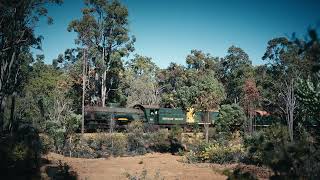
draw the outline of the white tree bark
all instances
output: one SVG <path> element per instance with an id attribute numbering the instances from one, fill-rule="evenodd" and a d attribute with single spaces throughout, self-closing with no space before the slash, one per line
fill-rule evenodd
<path id="1" fill-rule="evenodd" d="M 101 101 L 102 107 L 105 107 L 106 99 L 106 69 L 104 69 L 101 80 Z M 105 62 L 105 47 L 103 46 L 102 58 L 103 62 L 104 64 Z M 106 68 L 106 66 L 103 67 Z"/>
<path id="2" fill-rule="evenodd" d="M 85 111 L 85 100 L 86 84 L 86 58 L 85 49 L 83 52 L 83 84 L 82 89 L 83 87 L 82 92 L 82 116 L 81 129 L 81 133 L 84 134 L 84 125 L 85 117 L 84 119 Z"/>
<path id="3" fill-rule="evenodd" d="M 204 124 L 205 134 L 205 139 L 206 143 L 209 143 L 209 125 L 210 119 L 209 115 L 210 117 L 210 112 L 209 111 L 205 112 L 207 113 L 207 118 L 205 118 L 206 120 Z"/>
<path id="4" fill-rule="evenodd" d="M 106 69 L 103 73 L 101 80 L 102 81 L 101 84 L 101 95 L 102 107 L 105 107 L 106 99 Z"/>
<path id="5" fill-rule="evenodd" d="M 290 82 L 285 82 L 285 86 L 284 93 L 283 98 L 284 96 L 285 107 L 286 119 L 288 127 L 288 131 L 289 135 L 291 141 L 293 141 L 293 130 L 294 116 L 294 112 L 296 108 L 296 98 L 294 88 L 294 80 L 293 78 L 288 81 Z"/>

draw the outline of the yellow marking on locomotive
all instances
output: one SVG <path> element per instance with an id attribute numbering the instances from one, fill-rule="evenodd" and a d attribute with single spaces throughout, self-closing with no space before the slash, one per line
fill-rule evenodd
<path id="1" fill-rule="evenodd" d="M 117 120 L 123 121 L 127 121 L 129 119 L 127 118 L 118 118 Z"/>
<path id="2" fill-rule="evenodd" d="M 194 113 L 195 113 L 194 108 L 189 108 L 186 114 L 186 118 L 187 116 L 186 121 L 188 123 L 194 123 L 195 122 Z"/>

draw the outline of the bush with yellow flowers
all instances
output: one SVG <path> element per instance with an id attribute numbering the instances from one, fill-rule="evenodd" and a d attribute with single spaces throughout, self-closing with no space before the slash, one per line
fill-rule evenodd
<path id="1" fill-rule="evenodd" d="M 242 156 L 244 152 L 244 151 L 240 144 L 238 145 L 230 145 L 224 146 L 220 144 L 216 143 L 213 143 L 206 147 L 205 150 L 200 153 L 200 157 L 202 161 L 207 162 L 223 164 L 224 163 L 238 162 L 239 160 Z"/>
<path id="2" fill-rule="evenodd" d="M 229 144 L 225 145 L 217 143 L 209 143 L 205 144 L 201 144 L 201 148 L 198 148 L 193 150 L 186 154 L 187 161 L 190 162 L 206 162 L 223 164 L 226 163 L 239 162 L 242 157 L 243 157 L 245 152 L 243 147 L 239 144 Z"/>

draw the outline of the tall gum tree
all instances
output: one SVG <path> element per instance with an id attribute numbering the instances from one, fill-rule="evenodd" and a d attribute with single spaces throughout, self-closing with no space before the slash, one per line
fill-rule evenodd
<path id="1" fill-rule="evenodd" d="M 52 23 L 52 18 L 47 16 L 48 12 L 46 8 L 45 8 L 48 3 L 56 3 L 61 4 L 62 0 L 27 0 L 23 1 L 13 0 L 4 0 L 0 2 L 0 60 L 1 58 L 0 65 L 0 127 L 2 130 L 3 119 L 3 113 L 5 106 L 4 102 L 6 98 L 14 93 L 18 81 L 17 78 L 21 72 L 21 66 L 24 62 L 20 55 L 20 54 L 29 52 L 29 48 L 40 48 L 41 37 L 34 34 L 34 29 L 41 17 L 48 17 L 48 23 Z"/>
<path id="2" fill-rule="evenodd" d="M 91 57 L 95 59 L 94 63 L 96 71 L 100 76 L 101 94 L 100 92 L 102 106 L 105 106 L 107 94 L 111 88 L 114 78 L 108 78 L 107 75 L 113 72 L 112 69 L 115 65 L 123 65 L 120 62 L 122 57 L 127 56 L 134 50 L 133 45 L 135 41 L 135 37 L 129 37 L 128 20 L 128 9 L 117 0 L 108 1 L 104 0 L 85 0 L 86 8 L 83 9 L 83 15 L 82 19 L 71 21 L 67 30 L 74 31 L 79 35 L 75 42 L 88 48 L 88 57 Z"/>
<path id="3" fill-rule="evenodd" d="M 301 69 L 303 66 L 301 59 L 299 55 L 299 48 L 295 44 L 291 42 L 286 38 L 280 37 L 281 38 L 276 38 L 269 41 L 267 49 L 263 57 L 264 60 L 269 60 L 269 66 L 271 74 L 273 77 L 273 88 L 278 96 L 273 103 L 282 111 L 287 122 L 288 130 L 291 142 L 293 140 L 293 127 L 297 105 L 297 97 L 296 90 L 297 82 L 298 78 L 302 76 L 302 72 Z"/>
<path id="4" fill-rule="evenodd" d="M 217 80 L 215 70 L 217 68 L 218 58 L 214 57 L 213 58 L 210 54 L 206 54 L 201 51 L 196 50 L 192 50 L 190 55 L 187 56 L 186 61 L 188 68 L 185 70 L 186 76 L 183 86 L 178 89 L 176 94 L 179 104 L 183 109 L 187 110 L 191 108 L 197 111 L 201 111 L 206 114 L 204 126 L 205 134 L 205 138 L 208 143 L 208 139 L 209 121 L 209 112 L 213 110 L 217 110 L 220 104 L 225 98 L 225 91 L 223 85 Z"/>
<path id="5" fill-rule="evenodd" d="M 156 75 L 159 69 L 156 65 L 151 58 L 139 55 L 135 55 L 135 57 L 126 63 L 126 68 L 124 81 L 125 85 L 125 93 L 127 97 L 127 106 L 132 106 L 136 104 L 159 105 L 160 99 L 160 93 L 161 89 L 159 86 L 158 79 Z"/>
<path id="6" fill-rule="evenodd" d="M 216 73 L 219 79 L 223 84 L 226 90 L 227 97 L 226 98 L 226 103 L 239 103 L 241 100 L 243 93 L 243 88 L 242 88 L 246 80 L 247 79 L 252 77 L 254 72 L 253 69 L 251 60 L 250 60 L 248 55 L 244 50 L 239 47 L 234 46 L 230 46 L 227 52 L 227 56 L 221 59 L 217 73 Z"/>

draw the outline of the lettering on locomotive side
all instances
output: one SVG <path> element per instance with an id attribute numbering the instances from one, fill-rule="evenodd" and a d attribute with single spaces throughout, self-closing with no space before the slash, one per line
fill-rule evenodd
<path id="1" fill-rule="evenodd" d="M 171 120 L 182 121 L 184 119 L 182 118 L 173 118 L 167 117 L 163 117 L 162 120 Z"/>

